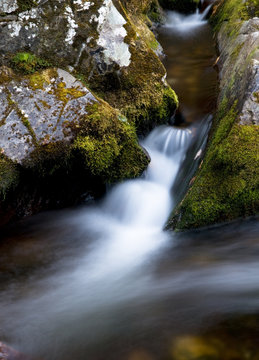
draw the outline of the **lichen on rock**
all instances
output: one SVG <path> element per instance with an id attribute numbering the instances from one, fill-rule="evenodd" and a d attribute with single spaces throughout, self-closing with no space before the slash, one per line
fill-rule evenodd
<path id="1" fill-rule="evenodd" d="M 63 68 L 69 67 L 71 71 L 75 70 L 75 74 L 81 74 L 84 80 L 99 96 L 126 115 L 131 122 L 135 123 L 139 132 L 146 131 L 162 120 L 159 115 L 162 102 L 167 107 L 164 112 L 167 116 L 163 119 L 163 123 L 167 121 L 177 105 L 177 101 L 171 106 L 176 97 L 172 96 L 170 104 L 163 102 L 165 93 L 169 88 L 165 81 L 166 71 L 158 56 L 162 53 L 161 47 L 149 27 L 151 23 L 147 16 L 149 9 L 159 9 L 158 3 L 154 0 L 147 0 L 138 4 L 133 0 L 122 3 L 118 0 L 99 0 L 95 2 L 81 0 L 65 1 L 61 4 L 58 0 L 36 3 L 25 11 L 19 12 L 15 15 L 1 17 L 0 22 L 1 33 L 0 46 L 1 54 L 0 63 L 7 65 L 11 61 L 10 53 L 14 59 L 17 53 L 28 53 L 47 63 L 56 65 Z"/>
<path id="2" fill-rule="evenodd" d="M 0 70 L 1 74 L 0 95 L 1 102 L 0 117 L 0 213 L 4 212 L 3 208 L 10 198 L 17 190 L 16 197 L 26 196 L 30 198 L 44 179 L 46 183 L 57 183 L 61 176 L 69 178 L 75 173 L 74 169 L 89 178 L 96 178 L 96 183 L 106 183 L 140 175 L 148 165 L 149 159 L 138 143 L 134 126 L 118 111 L 90 92 L 88 88 L 68 72 L 58 68 L 50 68 L 27 75 L 16 74 L 9 68 L 3 66 Z M 35 182 L 30 190 L 26 189 L 26 194 L 20 193 L 28 178 L 34 178 Z M 87 182 L 84 187 L 79 191 L 89 190 Z M 15 190 L 18 183 L 19 189 Z M 52 192 L 51 185 L 49 191 Z"/>

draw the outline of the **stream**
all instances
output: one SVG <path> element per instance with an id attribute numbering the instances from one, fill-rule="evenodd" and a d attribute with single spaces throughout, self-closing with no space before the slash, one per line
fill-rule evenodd
<path id="1" fill-rule="evenodd" d="M 181 103 L 180 115 L 184 120 L 183 127 L 161 126 L 153 130 L 141 144 L 151 155 L 151 164 L 141 178 L 124 182 L 113 187 L 99 203 L 60 211 L 51 211 L 34 216 L 6 229 L 0 236 L 0 340 L 35 359 L 50 360 L 126 360 L 249 359 L 258 359 L 259 317 L 259 252 L 258 223 L 255 218 L 184 233 L 165 232 L 163 228 L 171 211 L 183 195 L 200 162 L 205 147 L 217 96 L 217 75 L 212 66 L 216 57 L 211 31 L 202 13 L 185 16 L 169 11 L 166 24 L 159 29 L 159 40 L 165 50 L 165 64 L 168 74 L 168 81 L 179 95 Z"/>

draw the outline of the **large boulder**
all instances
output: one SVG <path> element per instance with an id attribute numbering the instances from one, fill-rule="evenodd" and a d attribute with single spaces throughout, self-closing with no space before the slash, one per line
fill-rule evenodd
<path id="1" fill-rule="evenodd" d="M 72 204 L 87 194 L 98 196 L 103 190 L 106 183 L 139 176 L 148 165 L 149 157 L 137 143 L 137 133 L 143 135 L 157 124 L 167 122 L 176 109 L 178 102 L 176 95 L 166 82 L 166 71 L 159 58 L 162 51 L 151 30 L 152 24 L 147 15 L 153 13 L 154 18 L 160 12 L 157 0 L 134 1 L 104 0 L 89 1 L 81 0 L 14 0 L 0 2 L 0 96 L 2 106 L 0 112 L 0 223 L 8 222 L 10 218 L 32 213 L 40 209 Z"/>
<path id="2" fill-rule="evenodd" d="M 148 157 L 138 144 L 134 126 L 118 111 L 91 93 L 87 87 L 66 71 L 56 68 L 45 69 L 30 75 L 15 75 L 11 69 L 3 66 L 0 70 L 0 98 L 1 102 L 0 117 L 0 207 L 1 221 L 5 222 L 14 215 L 11 210 L 15 207 L 19 213 L 34 212 L 36 207 L 41 207 L 50 202 L 56 203 L 74 201 L 80 194 L 94 189 L 96 184 L 111 182 L 140 175 L 146 167 L 149 161 Z"/>
<path id="3" fill-rule="evenodd" d="M 259 110 L 258 102 L 259 94 L 259 17 L 259 10 L 254 1 L 250 0 L 242 2 L 238 0 L 221 0 L 216 3 L 211 21 L 212 21 L 217 37 L 220 56 L 218 61 L 220 82 L 220 89 L 217 114 L 214 119 L 211 136 L 203 163 L 192 186 L 183 200 L 173 214 L 168 227 L 183 229 L 203 226 L 257 214 L 259 210 Z"/>
<path id="4" fill-rule="evenodd" d="M 141 1 L 141 6 L 134 0 L 124 2 L 125 8 L 119 0 L 97 0 L 93 2 L 82 0 L 65 1 L 51 0 L 40 1 L 20 0 L 9 5 L 4 2 L 0 7 L 2 14 L 0 21 L 0 61 L 7 65 L 10 60 L 10 56 L 20 51 L 28 51 L 47 60 L 51 63 L 63 68 L 69 67 L 71 71 L 75 71 L 95 91 L 105 100 L 118 109 L 132 121 L 136 123 L 140 133 L 144 133 L 158 123 L 166 122 L 171 116 L 177 105 L 177 98 L 165 81 L 166 75 L 165 69 L 157 55 L 161 47 L 147 25 L 151 24 L 146 15 L 151 5 L 157 2 L 152 0 Z"/>

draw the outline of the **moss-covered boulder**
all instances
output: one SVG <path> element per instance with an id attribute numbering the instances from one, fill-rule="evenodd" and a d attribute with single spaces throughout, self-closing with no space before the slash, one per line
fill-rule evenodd
<path id="1" fill-rule="evenodd" d="M 0 116 L 0 217 L 5 218 L 4 214 L 6 209 L 18 207 L 20 212 L 27 211 L 22 198 L 27 196 L 32 202 L 36 190 L 42 199 L 42 203 L 52 198 L 53 203 L 66 200 L 81 179 L 76 196 L 94 189 L 93 184 L 106 183 L 139 176 L 147 166 L 149 161 L 148 157 L 138 144 L 134 126 L 118 111 L 91 93 L 86 86 L 66 71 L 56 68 L 50 68 L 28 75 L 17 75 L 9 68 L 3 66 L 0 70 L 0 99 L 1 103 Z M 70 188 L 67 196 L 64 188 Z M 57 192 L 52 189 L 59 188 Z M 21 203 L 20 207 L 17 202 Z"/>
<path id="2" fill-rule="evenodd" d="M 1 36 L 0 41 L 0 63 L 7 65 L 14 62 L 13 58 L 19 52 L 28 52 L 42 60 L 42 64 L 48 63 L 61 68 L 67 68 L 87 83 L 89 87 L 112 106 L 120 110 L 143 133 L 158 123 L 167 122 L 177 106 L 177 99 L 166 82 L 166 71 L 158 56 L 161 52 L 161 48 L 150 28 L 152 24 L 147 15 L 159 16 L 159 6 L 156 0 L 147 0 L 139 2 L 133 0 L 121 2 L 120 0 L 97 0 L 93 2 L 82 0 L 65 0 L 61 2 L 57 0 L 36 1 L 24 0 L 14 0 L 8 6 L 6 1 L 0 7 L 1 18 L 0 25 Z"/>
<path id="3" fill-rule="evenodd" d="M 204 226 L 256 214 L 259 210 L 259 108 L 258 104 L 259 84 L 259 39 L 258 35 L 259 19 L 251 16 L 258 15 L 258 4 L 253 1 L 224 0 L 217 3 L 211 20 L 216 31 L 220 55 L 219 62 L 220 90 L 217 113 L 215 117 L 210 139 L 203 163 L 192 186 L 183 200 L 173 214 L 168 226 L 178 229 L 184 229 Z"/>

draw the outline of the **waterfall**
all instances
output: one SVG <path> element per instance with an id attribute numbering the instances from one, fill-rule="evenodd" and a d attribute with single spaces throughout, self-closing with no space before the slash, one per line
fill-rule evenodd
<path id="1" fill-rule="evenodd" d="M 208 5 L 204 11 L 200 12 L 198 8 L 194 14 L 186 15 L 173 11 L 168 11 L 167 15 L 168 19 L 164 27 L 168 29 L 172 29 L 180 33 L 189 33 L 196 28 L 198 28 L 203 25 L 207 24 L 206 18 L 212 6 L 213 5 Z"/>

